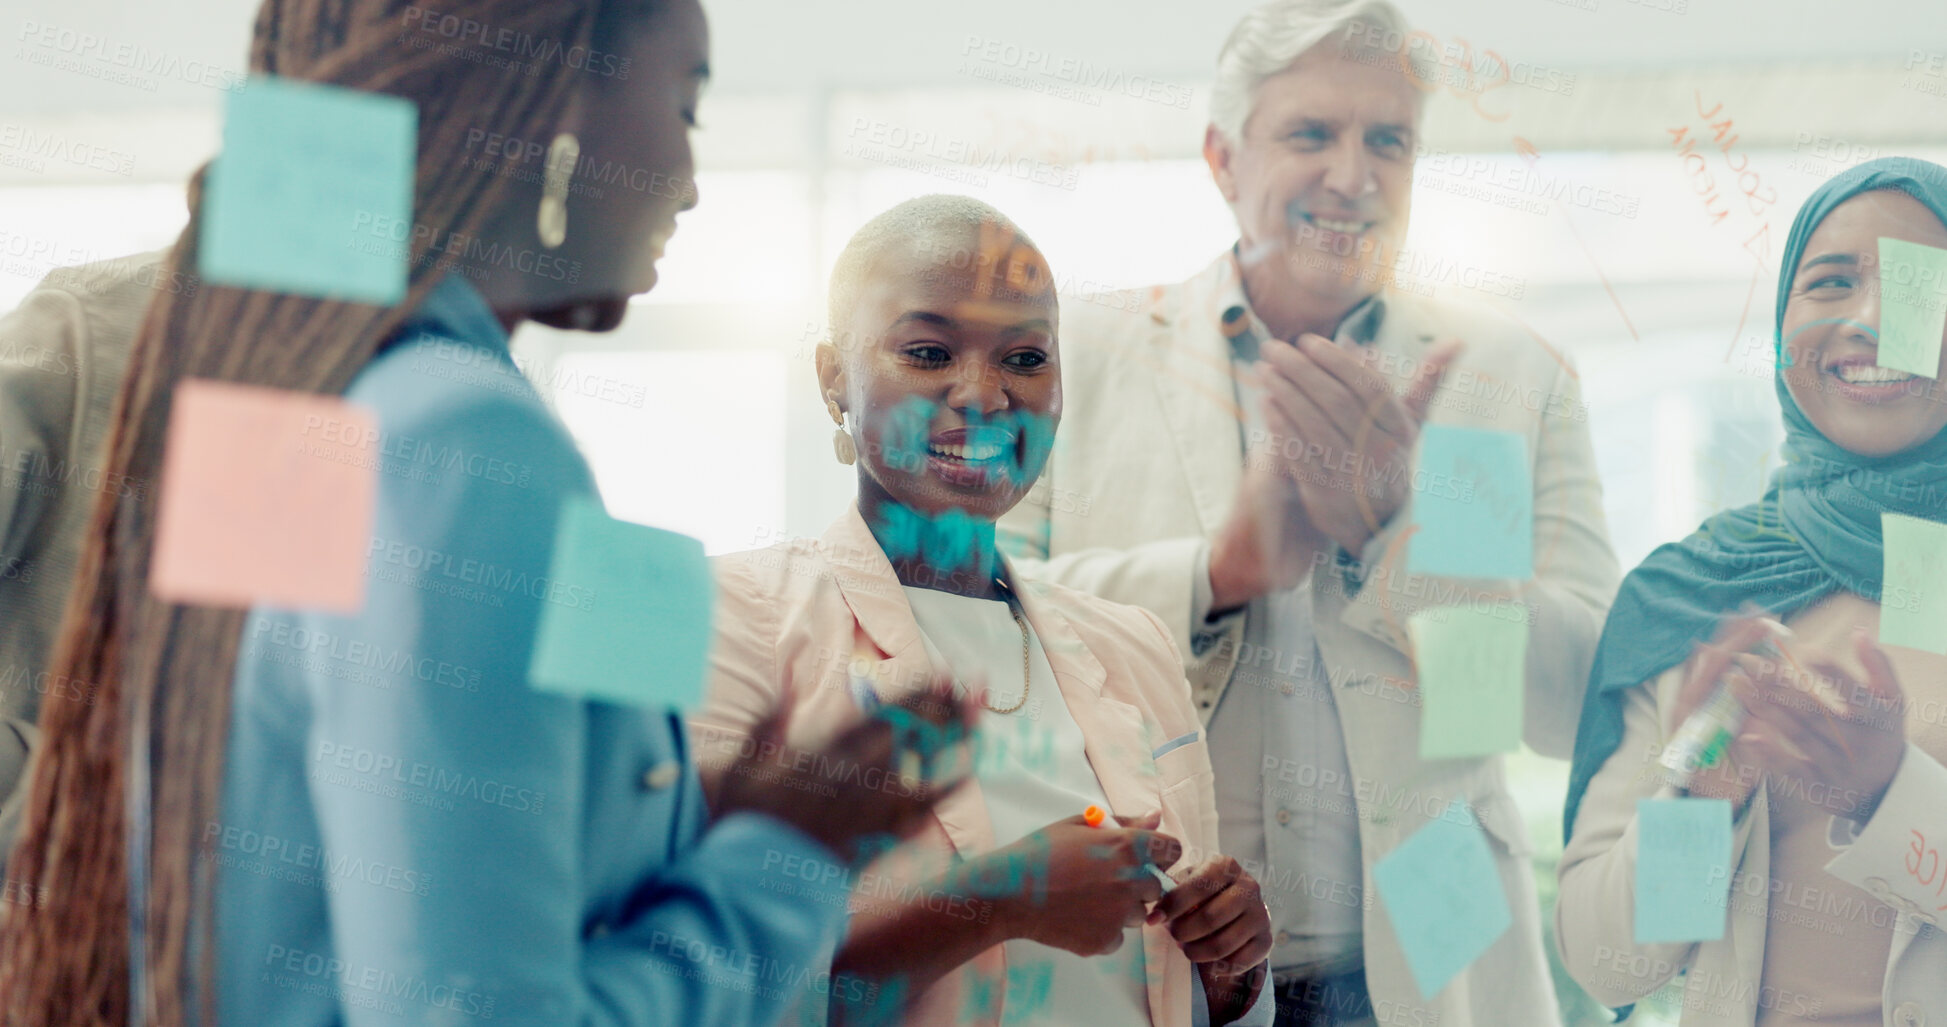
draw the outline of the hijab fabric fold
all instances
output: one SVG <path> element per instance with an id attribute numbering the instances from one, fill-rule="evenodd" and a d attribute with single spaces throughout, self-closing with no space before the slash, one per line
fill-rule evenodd
<path id="1" fill-rule="evenodd" d="M 1564 840 L 1572 834 L 1578 807 L 1593 776 L 1622 743 L 1624 692 L 1685 661 L 1698 643 L 1713 636 L 1722 618 L 1749 602 L 1782 619 L 1841 589 L 1878 602 L 1883 578 L 1882 511 L 1933 520 L 1947 519 L 1947 432 L 1901 452 L 1878 458 L 1861 457 L 1824 438 L 1791 397 L 1780 372 L 1787 362 L 1782 326 L 1796 268 L 1815 229 L 1839 204 L 1869 190 L 1899 189 L 1915 197 L 1947 225 L 1947 168 L 1913 158 L 1893 157 L 1868 161 L 1829 180 L 1808 198 L 1795 219 L 1783 252 L 1776 302 L 1774 387 L 1785 420 L 1784 462 L 1757 503 L 1715 514 L 1685 540 L 1661 546 L 1624 579 L 1599 639 L 1577 736 L 1564 818 Z M 1935 385 L 1918 378 L 1914 387 Z"/>

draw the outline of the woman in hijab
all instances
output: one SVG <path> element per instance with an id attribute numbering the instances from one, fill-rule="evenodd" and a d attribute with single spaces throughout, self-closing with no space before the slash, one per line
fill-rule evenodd
<path id="1" fill-rule="evenodd" d="M 1947 250 L 1947 168 L 1903 157 L 1868 162 L 1824 184 L 1799 211 L 1784 252 L 1777 304 L 1777 393 L 1787 425 L 1786 463 L 1758 504 L 1717 514 L 1687 539 L 1657 549 L 1623 584 L 1598 649 L 1578 741 L 1566 815 L 1569 836 L 1561 867 L 1557 933 L 1568 970 L 1594 997 L 1615 1005 L 1631 1003 L 1685 972 L 1682 1025 L 1916 1024 L 1947 1012 L 1947 942 L 1938 925 L 1947 915 L 1947 656 L 1878 642 L 1883 608 L 1909 609 L 1918 601 L 1907 588 L 1888 586 L 1887 572 L 1915 555 L 1885 546 L 1889 534 L 1941 529 L 1947 510 L 1947 365 L 1920 376 L 1880 366 L 1882 308 L 1908 300 L 1880 282 L 1921 283 L 1923 303 L 1940 303 L 1898 243 Z M 1729 906 L 1722 936 L 1696 941 L 1638 942 L 1673 934 L 1638 918 L 1639 802 L 1685 796 L 1725 799 L 1733 819 L 1730 864 L 1697 872 Z M 1722 680 L 1742 715 L 1721 758 L 1677 788 L 1658 758 Z"/>

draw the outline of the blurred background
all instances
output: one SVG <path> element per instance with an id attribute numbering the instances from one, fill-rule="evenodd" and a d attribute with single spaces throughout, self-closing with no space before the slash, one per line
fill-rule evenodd
<path id="1" fill-rule="evenodd" d="M 809 356 L 823 329 L 823 285 L 833 256 L 862 221 L 901 199 L 937 190 L 973 194 L 1005 210 L 1042 246 L 1065 294 L 1182 280 L 1234 240 L 1234 227 L 1200 157 L 1213 57 L 1246 0 L 992 0 L 981 4 L 872 0 L 708 0 L 714 73 L 696 138 L 701 200 L 667 250 L 660 284 L 609 337 L 522 330 L 515 352 L 582 441 L 615 515 L 699 535 L 713 554 L 820 531 L 841 512 L 853 486 L 832 456 Z M 1468 71 L 1428 96 L 1403 289 L 1492 305 L 1522 320 L 1576 362 L 1584 387 L 1614 545 L 1625 568 L 1718 509 L 1757 497 L 1781 436 L 1769 375 L 1778 254 L 1798 204 L 1821 180 L 1871 157 L 1906 154 L 1947 162 L 1947 17 L 1920 0 L 1853 0 L 1841 7 L 1804 0 L 1394 0 L 1417 29 Z M 224 90 L 244 77 L 251 0 L 26 0 L 9 5 L 0 70 L 0 309 L 10 308 L 48 269 L 167 245 L 184 224 L 183 181 L 216 150 Z M 1565 764 L 1524 755 L 1513 772 L 1534 833 L 1545 902 L 1551 898 Z M 1607 1020 L 1558 973 L 1564 1003 L 1575 1023 Z M 1669 1003 L 1648 1002 L 1632 1022 L 1664 1022 Z"/>

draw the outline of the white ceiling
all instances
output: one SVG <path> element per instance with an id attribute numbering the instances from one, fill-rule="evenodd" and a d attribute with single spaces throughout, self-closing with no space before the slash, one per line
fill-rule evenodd
<path id="1" fill-rule="evenodd" d="M 731 93 L 853 86 L 968 84 L 959 67 L 970 37 L 997 40 L 1121 71 L 1185 82 L 1202 82 L 1228 26 L 1251 4 L 1245 0 L 830 0 L 705 0 L 713 31 L 714 90 Z M 1397 0 L 1412 22 L 1442 40 L 1463 39 L 1511 59 L 1579 72 L 1699 68 L 1723 71 L 1726 65 L 1904 61 L 1911 51 L 1947 53 L 1947 15 L 1937 0 L 1851 0 L 1839 7 L 1827 0 Z M 12 0 L 0 57 L 0 115 L 216 106 L 218 91 L 178 79 L 157 81 L 153 91 L 32 63 L 27 56 L 59 51 L 36 45 L 33 27 L 53 26 L 187 67 L 192 60 L 239 72 L 245 63 L 253 0 Z M 1657 9 L 1683 4 L 1683 14 Z"/>
<path id="2" fill-rule="evenodd" d="M 1198 81 L 1207 76 L 1217 50 L 1234 21 L 1254 4 L 1247 0 L 995 0 L 983 3 L 897 0 L 844 0 L 842 16 L 831 13 L 838 4 L 781 0 L 709 3 L 724 84 L 740 88 L 789 86 L 809 81 L 881 84 L 953 80 L 968 36 L 993 38 L 1145 73 Z M 1667 13 L 1650 4 L 1681 5 L 1686 0 L 1593 0 L 1595 12 L 1551 0 L 1394 0 L 1414 26 L 1444 40 L 1461 37 L 1513 59 L 1577 70 L 1614 67 L 1657 68 L 1717 63 L 1905 57 L 1908 47 L 1947 48 L 1947 17 L 1937 0 L 1863 0 L 1845 4 L 1842 17 L 1828 0 L 1688 0 L 1684 14 Z"/>

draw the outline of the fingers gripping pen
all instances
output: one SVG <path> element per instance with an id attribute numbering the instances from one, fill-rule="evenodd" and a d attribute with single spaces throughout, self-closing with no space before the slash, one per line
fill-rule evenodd
<path id="1" fill-rule="evenodd" d="M 1164 872 L 1152 863 L 1146 861 L 1142 868 L 1156 878 L 1164 895 L 1168 895 L 1175 887 L 1175 882 Z M 1109 820 L 1107 812 L 1097 805 L 1090 805 L 1084 810 L 1083 817 L 1086 824 L 1092 828 L 1099 828 Z"/>
<path id="2" fill-rule="evenodd" d="M 1718 765 L 1744 725 L 1746 712 L 1726 680 L 1720 679 L 1703 702 L 1685 720 L 1672 737 L 1658 760 L 1667 781 L 1677 791 L 1687 789 L 1697 774 Z M 1768 619 L 1764 622 L 1770 633 L 1753 647 L 1753 654 L 1778 664 L 1790 659 L 1777 642 L 1791 636 L 1791 631 L 1778 621 Z"/>

